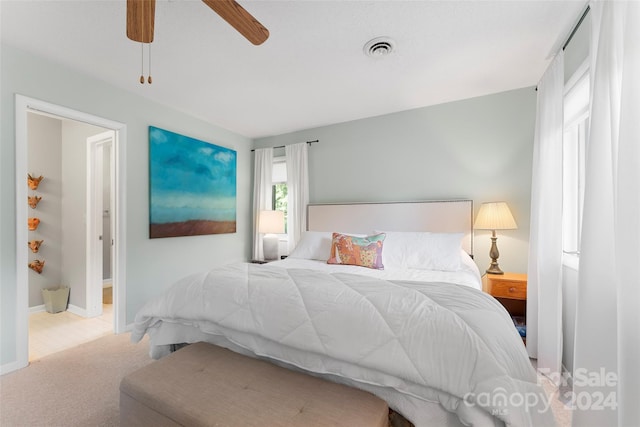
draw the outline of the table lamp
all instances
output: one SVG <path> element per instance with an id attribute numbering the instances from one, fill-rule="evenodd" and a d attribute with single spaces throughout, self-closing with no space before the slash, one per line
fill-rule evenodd
<path id="1" fill-rule="evenodd" d="M 260 211 L 258 229 L 260 233 L 264 234 L 263 239 L 263 251 L 265 260 L 274 260 L 278 259 L 278 246 L 279 240 L 277 234 L 284 233 L 284 212 L 276 210 L 265 210 Z"/>
<path id="2" fill-rule="evenodd" d="M 490 202 L 482 204 L 475 221 L 474 228 L 481 230 L 492 230 L 490 254 L 491 262 L 489 269 L 485 272 L 492 274 L 504 274 L 500 268 L 497 261 L 499 257 L 499 252 L 497 246 L 497 241 L 496 230 L 517 229 L 517 225 L 509 208 L 505 202 Z"/>

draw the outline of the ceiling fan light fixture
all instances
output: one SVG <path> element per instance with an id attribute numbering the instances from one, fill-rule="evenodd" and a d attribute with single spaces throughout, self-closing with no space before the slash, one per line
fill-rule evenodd
<path id="1" fill-rule="evenodd" d="M 375 58 L 379 58 L 390 55 L 394 51 L 395 47 L 395 43 L 392 38 L 386 37 L 376 37 L 365 44 L 363 48 L 365 55 Z"/>

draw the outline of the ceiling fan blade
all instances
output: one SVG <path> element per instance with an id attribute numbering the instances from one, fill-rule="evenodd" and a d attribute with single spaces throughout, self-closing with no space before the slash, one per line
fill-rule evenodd
<path id="1" fill-rule="evenodd" d="M 269 31 L 247 11 L 234 0 L 202 0 L 205 3 L 246 38 L 255 45 L 259 45 L 266 41 L 269 35 Z"/>
<path id="2" fill-rule="evenodd" d="M 152 43 L 154 36 L 154 30 L 155 0 L 127 0 L 127 37 L 132 40 L 144 43 Z"/>

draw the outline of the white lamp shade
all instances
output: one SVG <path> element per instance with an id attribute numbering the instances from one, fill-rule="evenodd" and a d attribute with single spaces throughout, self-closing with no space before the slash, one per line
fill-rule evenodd
<path id="1" fill-rule="evenodd" d="M 258 229 L 260 233 L 269 234 L 279 234 L 284 233 L 284 212 L 275 210 L 264 210 L 260 212 L 258 225 Z"/>
<path id="2" fill-rule="evenodd" d="M 509 208 L 505 202 L 489 202 L 482 204 L 475 221 L 474 228 L 484 230 L 494 230 L 517 229 L 517 225 Z"/>

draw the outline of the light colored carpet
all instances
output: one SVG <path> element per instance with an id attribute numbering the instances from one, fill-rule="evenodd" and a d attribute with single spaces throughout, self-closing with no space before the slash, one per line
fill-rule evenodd
<path id="1" fill-rule="evenodd" d="M 31 363 L 29 367 L 0 377 L 0 426 L 5 427 L 106 427 L 119 425 L 119 383 L 124 376 L 150 363 L 147 338 L 138 344 L 131 344 L 129 333 L 119 335 L 109 335 L 68 350 L 53 354 Z M 558 390 L 547 380 L 540 376 L 542 384 L 549 394 L 553 396 L 552 406 L 559 427 L 566 427 L 571 425 L 571 412 L 558 398 Z"/>
<path id="2" fill-rule="evenodd" d="M 19 427 L 23 426 L 36 427 L 62 427 L 119 426 L 119 383 L 124 376 L 150 363 L 147 340 L 137 344 L 130 343 L 130 334 L 106 336 L 71 349 L 50 355 L 32 363 L 26 368 L 0 377 L 0 426 L 5 427 Z"/>
<path id="3" fill-rule="evenodd" d="M 572 419 L 572 409 L 563 402 L 563 395 L 571 389 L 564 388 L 558 389 L 550 380 L 539 374 L 539 382 L 543 387 L 550 398 L 550 402 L 556 421 L 558 427 L 570 427 Z"/>

